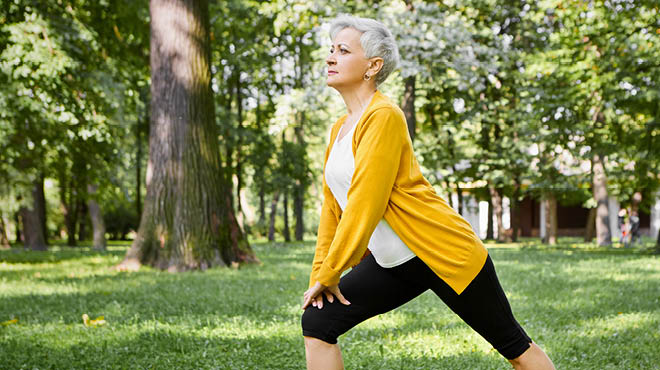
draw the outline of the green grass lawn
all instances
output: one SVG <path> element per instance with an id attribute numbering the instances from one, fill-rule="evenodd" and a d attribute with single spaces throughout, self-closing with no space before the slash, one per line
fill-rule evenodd
<path id="1" fill-rule="evenodd" d="M 115 271 L 110 268 L 121 260 L 127 246 L 114 243 L 107 252 L 94 252 L 86 248 L 52 247 L 50 252 L 0 251 L 0 369 L 304 369 L 304 350 L 299 326 L 301 296 L 306 286 L 313 250 L 313 242 L 286 244 L 253 243 L 262 264 L 233 269 L 218 268 L 203 272 L 172 274 L 147 268 L 132 273 Z M 498 273 L 517 317 L 530 336 L 546 350 L 559 369 L 660 369 L 660 258 L 634 249 L 599 249 L 566 241 L 557 248 L 546 249 L 531 240 L 515 245 L 488 245 Z M 340 338 L 347 369 L 508 369 L 508 363 L 429 292 L 407 305 L 362 324 Z M 93 319 L 103 315 L 107 323 L 96 327 L 83 325 L 83 313 Z"/>

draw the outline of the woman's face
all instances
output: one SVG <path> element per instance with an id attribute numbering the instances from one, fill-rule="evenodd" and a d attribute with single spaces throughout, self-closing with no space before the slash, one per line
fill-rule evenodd
<path id="1" fill-rule="evenodd" d="M 352 28 L 346 28 L 337 33 L 330 50 L 330 54 L 326 59 L 326 63 L 328 67 L 327 85 L 339 90 L 355 87 L 365 82 L 363 78 L 365 73 L 369 67 L 369 61 L 365 56 L 360 40 L 362 33 Z"/>

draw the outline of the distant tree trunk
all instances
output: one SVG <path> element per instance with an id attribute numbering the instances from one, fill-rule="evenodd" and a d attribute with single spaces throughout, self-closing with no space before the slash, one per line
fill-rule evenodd
<path id="1" fill-rule="evenodd" d="M 557 205 L 556 196 L 552 193 L 548 193 L 543 200 L 545 204 L 545 224 L 546 234 L 542 242 L 551 245 L 556 245 L 557 241 Z"/>
<path id="2" fill-rule="evenodd" d="M 279 191 L 275 191 L 272 198 L 271 202 L 270 219 L 269 225 L 268 240 L 272 242 L 273 240 L 274 242 L 275 226 L 277 208 L 277 204 L 279 199 L 279 195 L 280 195 Z"/>
<path id="3" fill-rule="evenodd" d="M 489 189 L 493 206 L 493 211 L 495 214 L 497 225 L 498 234 L 497 237 L 497 241 L 501 242 L 505 241 L 505 236 L 503 224 L 503 212 L 502 199 L 501 195 L 497 189 L 491 186 Z"/>
<path id="4" fill-rule="evenodd" d="M 457 209 L 455 206 L 455 203 L 453 199 L 451 186 L 450 185 L 448 181 L 444 180 L 443 179 L 444 189 L 447 189 L 447 200 L 449 204 L 452 208 Z"/>
<path id="5" fill-rule="evenodd" d="M 295 237 L 296 241 L 303 241 L 304 227 L 304 203 L 303 205 L 304 197 L 304 187 L 299 180 L 294 188 L 294 201 L 293 199 L 295 222 Z"/>
<path id="6" fill-rule="evenodd" d="M 242 104 L 243 98 L 241 90 L 241 75 L 240 70 L 235 71 L 237 75 L 236 84 L 236 90 L 235 94 L 237 107 L 238 131 L 236 147 L 236 163 L 235 172 L 237 180 L 236 198 L 237 214 L 240 222 L 238 223 L 243 227 L 245 227 L 245 218 L 241 200 L 241 190 L 243 186 L 243 167 L 242 158 L 243 126 L 243 108 Z"/>
<path id="7" fill-rule="evenodd" d="M 606 246 L 611 245 L 611 231 L 610 229 L 608 200 L 607 179 L 603 163 L 603 160 L 599 154 L 595 154 L 592 160 L 593 178 L 593 195 L 597 204 L 596 227 L 597 242 L 599 246 Z"/>
<path id="8" fill-rule="evenodd" d="M 0 214 L 0 249 L 5 249 L 10 248 L 10 244 L 7 235 L 7 231 L 6 226 L 4 220 L 4 219 Z"/>
<path id="9" fill-rule="evenodd" d="M 265 223 L 265 190 L 262 182 L 259 188 L 259 208 L 258 212 L 259 212 L 258 224 L 260 225 L 264 225 Z M 261 181 L 263 180 L 258 180 Z"/>
<path id="10" fill-rule="evenodd" d="M 23 243 L 24 243 L 24 236 L 21 231 L 23 227 L 21 217 L 21 213 L 22 212 L 18 211 L 14 214 L 15 221 L 16 237 L 15 242 L 16 244 Z M 20 198 L 18 200 L 20 203 Z"/>
<path id="11" fill-rule="evenodd" d="M 303 241 L 304 227 L 304 199 L 307 188 L 306 173 L 302 173 L 302 178 L 297 179 L 294 185 L 293 194 L 294 215 L 295 221 L 295 239 L 298 241 Z M 296 158 L 296 160 L 302 162 L 302 168 L 307 168 L 306 143 L 304 139 L 304 123 L 306 120 L 304 112 L 301 112 L 298 116 L 298 123 L 294 129 L 297 144 L 303 154 L 301 158 Z"/>
<path id="12" fill-rule="evenodd" d="M 510 237 L 512 242 L 518 242 L 518 237 L 520 233 L 520 218 L 521 214 L 520 209 L 520 201 L 518 201 L 517 196 L 514 195 L 510 201 L 510 211 L 511 231 L 511 235 Z"/>
<path id="13" fill-rule="evenodd" d="M 283 216 L 284 220 L 283 235 L 285 242 L 291 242 L 290 231 L 288 212 L 288 192 L 285 188 L 284 192 L 283 203 Z"/>
<path id="14" fill-rule="evenodd" d="M 494 234 L 493 230 L 494 226 L 493 221 L 493 205 L 492 198 L 489 193 L 488 202 L 487 223 L 486 240 L 493 240 L 494 238 Z"/>
<path id="15" fill-rule="evenodd" d="M 151 123 L 146 195 L 138 233 L 119 268 L 135 270 L 143 263 L 170 271 L 200 269 L 256 259 L 235 217 L 231 204 L 231 176 L 223 177 L 211 86 L 208 0 L 150 0 L 151 37 Z"/>
<path id="16" fill-rule="evenodd" d="M 39 192 L 43 193 L 43 182 L 43 178 L 39 178 L 32 184 L 32 202 L 31 207 L 21 207 L 19 211 L 21 213 L 21 217 L 23 224 L 23 231 L 25 242 L 24 247 L 36 251 L 43 251 L 47 250 L 47 244 L 43 232 L 43 224 L 42 213 L 43 201 L 39 196 Z"/>
<path id="17" fill-rule="evenodd" d="M 413 74 L 413 76 L 407 77 L 404 81 L 404 92 L 402 105 L 402 109 L 404 113 L 408 128 L 411 140 L 414 141 L 416 134 L 416 127 L 415 104 L 415 97 L 416 99 L 415 90 L 415 86 L 416 78 Z"/>
<path id="18" fill-rule="evenodd" d="M 77 246 L 76 232 L 78 221 L 77 221 L 79 212 L 76 206 L 79 205 L 75 198 L 77 197 L 73 182 L 64 172 L 62 172 L 59 179 L 60 189 L 60 199 L 63 211 L 65 228 L 67 233 L 67 246 Z"/>
<path id="19" fill-rule="evenodd" d="M 462 190 L 460 186 L 460 183 L 457 181 L 456 183 L 457 193 L 458 213 L 462 215 L 464 214 L 463 205 L 463 197 Z"/>
<path id="20" fill-rule="evenodd" d="M 589 211 L 587 221 L 584 237 L 584 241 L 587 242 L 591 242 L 595 236 L 596 224 L 595 224 L 597 212 L 596 208 L 591 208 Z"/>
<path id="21" fill-rule="evenodd" d="M 46 205 L 44 186 L 45 177 L 42 172 L 39 179 L 39 184 L 36 189 L 37 193 L 36 195 L 38 199 L 37 201 L 40 205 L 39 210 L 40 211 L 41 223 L 43 229 L 42 232 L 47 245 L 49 234 L 48 236 L 47 219 Z"/>
<path id="22" fill-rule="evenodd" d="M 79 221 L 78 232 L 78 241 L 80 242 L 84 241 L 88 239 L 88 214 L 89 214 L 87 206 L 81 196 L 78 202 L 77 209 L 79 210 L 78 223 Z"/>
<path id="23" fill-rule="evenodd" d="M 88 208 L 93 227 L 93 250 L 106 250 L 106 240 L 105 235 L 106 229 L 101 208 L 95 198 L 98 187 L 97 185 L 89 184 L 87 188 L 89 197 L 88 204 Z"/>

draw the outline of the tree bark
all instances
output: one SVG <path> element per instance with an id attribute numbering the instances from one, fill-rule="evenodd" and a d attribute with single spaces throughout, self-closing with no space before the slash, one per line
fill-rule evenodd
<path id="1" fill-rule="evenodd" d="M 545 224 L 546 234 L 542 242 L 551 245 L 556 245 L 557 241 L 557 203 L 556 196 L 552 193 L 548 193 L 543 201 L 545 202 Z"/>
<path id="2" fill-rule="evenodd" d="M 171 271 L 182 271 L 256 260 L 230 205 L 232 194 L 231 176 L 223 176 L 211 86 L 208 0 L 150 0 L 151 35 L 151 87 L 149 163 L 147 170 L 147 190 L 138 233 L 119 268 L 133 270 L 144 264 Z"/>
<path id="3" fill-rule="evenodd" d="M 271 205 L 269 225 L 268 240 L 272 242 L 273 240 L 274 242 L 275 226 L 277 208 L 277 204 L 279 199 L 279 195 L 280 195 L 279 191 L 276 191 L 273 195 L 271 202 Z"/>
<path id="4" fill-rule="evenodd" d="M 41 177 L 32 184 L 32 203 L 30 207 L 24 206 L 20 208 L 21 217 L 23 225 L 23 233 L 25 241 L 24 247 L 36 251 L 43 251 L 47 250 L 47 245 L 43 231 L 44 229 L 42 216 L 43 200 L 39 198 L 39 193 L 43 193 L 43 178 Z"/>
<path id="5" fill-rule="evenodd" d="M 592 160 L 593 178 L 593 196 L 597 204 L 596 211 L 596 230 L 597 244 L 600 246 L 607 246 L 611 245 L 611 231 L 610 229 L 608 199 L 607 180 L 601 156 L 599 154 L 595 154 Z"/>
<path id="6" fill-rule="evenodd" d="M 586 242 L 591 242 L 595 236 L 595 230 L 596 228 L 595 223 L 597 212 L 596 208 L 592 208 L 589 210 L 588 217 L 585 231 L 584 240 Z"/>
<path id="7" fill-rule="evenodd" d="M 493 210 L 495 214 L 496 218 L 497 226 L 497 241 L 501 242 L 505 241 L 504 229 L 503 224 L 503 212 L 502 199 L 501 195 L 498 190 L 491 186 L 489 189 L 493 206 Z"/>
<path id="8" fill-rule="evenodd" d="M 89 197 L 88 204 L 88 208 L 93 228 L 93 249 L 102 251 L 106 250 L 106 240 L 105 235 L 106 229 L 101 208 L 95 198 L 97 193 L 98 185 L 88 184 L 87 188 Z"/>
<path id="9" fill-rule="evenodd" d="M 402 108 L 407 124 L 411 140 L 414 141 L 416 132 L 415 100 L 416 97 L 415 92 L 416 92 L 415 87 L 416 78 L 413 74 L 413 76 L 407 77 L 404 81 L 404 92 L 403 97 Z"/>

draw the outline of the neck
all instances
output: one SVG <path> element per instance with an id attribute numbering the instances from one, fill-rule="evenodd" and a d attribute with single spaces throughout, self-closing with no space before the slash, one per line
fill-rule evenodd
<path id="1" fill-rule="evenodd" d="M 356 88 L 348 89 L 340 91 L 340 93 L 345 103 L 347 110 L 349 116 L 353 114 L 358 114 L 363 111 L 370 102 L 372 97 L 377 90 L 373 84 L 362 84 Z"/>

